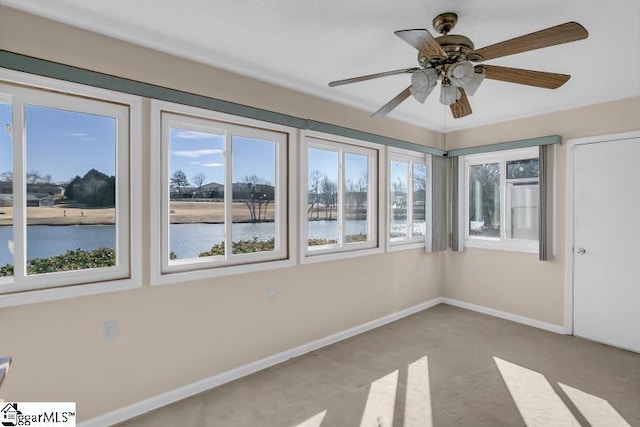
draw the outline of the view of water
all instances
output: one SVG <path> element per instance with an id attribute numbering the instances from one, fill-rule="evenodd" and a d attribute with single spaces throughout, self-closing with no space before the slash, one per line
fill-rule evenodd
<path id="1" fill-rule="evenodd" d="M 80 248 L 84 250 L 93 250 L 103 246 L 110 247 L 115 247 L 115 225 L 95 225 L 51 226 L 39 225 L 27 227 L 27 259 L 44 258 L 62 254 L 69 250 Z M 181 258 L 197 257 L 201 251 L 210 249 L 212 245 L 221 243 L 223 239 L 224 224 L 172 224 L 170 228 L 170 250 L 175 253 Z M 273 237 L 275 233 L 275 223 L 240 223 L 232 225 L 233 240 L 249 240 L 256 237 L 260 240 L 266 240 Z M 309 221 L 309 238 L 337 239 L 337 221 Z M 13 264 L 13 258 L 7 244 L 12 238 L 12 228 L 8 226 L 0 226 L 0 265 Z M 367 233 L 367 220 L 348 220 L 345 225 L 345 230 L 347 235 Z M 406 232 L 406 223 L 399 221 L 392 221 L 392 232 Z"/>

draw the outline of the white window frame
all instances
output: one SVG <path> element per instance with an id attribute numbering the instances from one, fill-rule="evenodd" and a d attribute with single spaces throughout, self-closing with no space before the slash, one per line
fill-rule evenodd
<path id="1" fill-rule="evenodd" d="M 383 146 L 354 139 L 312 131 L 302 131 L 302 143 L 299 155 L 300 161 L 300 193 L 299 197 L 300 203 L 299 217 L 300 221 L 299 246 L 301 263 L 309 263 L 343 259 L 350 257 L 370 255 L 383 252 L 383 247 L 380 243 L 379 221 L 380 213 L 378 197 L 382 176 L 380 172 L 385 158 Z M 338 153 L 338 198 L 337 202 L 338 210 L 338 244 L 314 246 L 310 251 L 308 245 L 308 178 L 309 174 L 308 163 L 308 148 L 314 148 Z M 344 174 L 344 152 L 364 155 L 368 156 L 368 196 L 367 201 L 368 241 L 362 242 L 344 243 L 344 216 L 343 212 Z"/>
<path id="2" fill-rule="evenodd" d="M 132 173 L 140 158 L 141 124 L 141 99 L 135 96 L 0 68 L 0 92 L 5 94 L 2 99 L 12 104 L 12 138 L 14 145 L 12 164 L 14 177 L 14 220 L 13 225 L 14 231 L 14 276 L 0 278 L 0 307 L 18 305 L 129 289 L 141 286 L 140 278 L 141 272 L 140 257 L 141 231 L 138 225 L 141 220 L 139 198 L 133 196 L 140 192 L 141 177 Z M 26 275 L 26 196 L 24 122 L 24 108 L 25 104 L 114 117 L 117 121 L 116 142 L 116 175 L 117 179 L 116 198 L 116 266 L 82 270 L 64 271 L 31 275 Z M 20 256 L 22 261 L 16 262 Z"/>
<path id="3" fill-rule="evenodd" d="M 151 147 L 151 249 L 151 285 L 160 285 L 291 266 L 295 264 L 295 257 L 289 236 L 293 235 L 291 206 L 296 201 L 289 190 L 291 165 L 288 160 L 296 140 L 295 129 L 218 112 L 163 101 L 151 100 L 151 140 L 156 142 Z M 245 254 L 231 254 L 231 245 L 225 245 L 226 252 L 225 256 L 193 258 L 169 262 L 169 168 L 170 128 L 175 126 L 182 128 L 225 135 L 225 238 L 232 239 L 232 221 L 226 220 L 232 217 L 231 201 L 232 161 L 232 136 L 271 140 L 276 144 L 276 181 L 275 185 L 276 202 L 274 207 L 276 214 L 276 245 L 274 251 Z"/>
<path id="4" fill-rule="evenodd" d="M 522 160 L 539 157 L 539 147 L 523 148 L 463 156 L 462 160 L 464 167 L 460 169 L 460 187 L 465 190 L 460 192 L 463 197 L 464 209 L 460 211 L 459 223 L 464 231 L 464 247 L 479 248 L 539 254 L 539 240 L 523 240 L 507 238 L 506 234 L 507 210 L 507 199 L 506 190 L 507 186 L 506 165 L 508 161 Z M 498 162 L 500 175 L 500 237 L 470 236 L 469 231 L 469 190 L 470 166 Z"/>
<path id="5" fill-rule="evenodd" d="M 386 185 L 387 204 L 386 202 L 387 223 L 386 238 L 388 251 L 395 251 L 421 248 L 425 248 L 429 251 L 431 250 L 432 234 L 432 156 L 427 154 L 413 151 L 389 147 L 386 164 L 388 169 Z M 391 161 L 398 161 L 408 163 L 407 216 L 407 236 L 396 238 L 390 237 L 391 205 L 390 195 L 391 193 Z M 426 200 L 427 208 L 425 211 L 425 219 L 426 223 L 424 236 L 413 236 L 413 164 L 418 164 L 425 165 L 427 170 L 426 177 Z"/>

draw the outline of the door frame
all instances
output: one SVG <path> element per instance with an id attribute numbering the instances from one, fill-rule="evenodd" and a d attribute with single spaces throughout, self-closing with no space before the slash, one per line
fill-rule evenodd
<path id="1" fill-rule="evenodd" d="M 567 148 L 566 152 L 567 160 L 567 179 L 566 183 L 567 195 L 567 203 L 565 215 L 565 246 L 564 250 L 565 262 L 565 280 L 564 305 L 565 309 L 564 318 L 564 323 L 565 333 L 569 335 L 574 335 L 574 259 L 573 254 L 575 233 L 574 226 L 574 191 L 575 169 L 575 147 L 582 145 L 610 142 L 621 140 L 640 138 L 640 130 L 634 131 L 619 133 L 577 138 L 567 140 Z"/>

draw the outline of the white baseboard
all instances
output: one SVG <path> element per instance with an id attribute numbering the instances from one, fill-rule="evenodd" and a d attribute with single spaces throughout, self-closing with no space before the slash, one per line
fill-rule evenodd
<path id="1" fill-rule="evenodd" d="M 116 410 L 82 422 L 78 423 L 78 427 L 104 427 L 116 424 L 194 395 L 291 359 L 384 325 L 435 306 L 443 302 L 443 298 L 439 297 L 357 326 L 308 343 L 300 346 L 265 358 L 202 380 L 167 392 Z"/>
<path id="2" fill-rule="evenodd" d="M 442 303 L 461 308 L 485 314 L 519 323 L 538 328 L 560 334 L 567 334 L 566 327 L 537 320 L 490 308 L 446 297 L 442 297 Z"/>

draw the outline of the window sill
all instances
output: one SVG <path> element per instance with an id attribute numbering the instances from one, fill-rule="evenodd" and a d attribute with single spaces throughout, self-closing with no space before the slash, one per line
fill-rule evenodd
<path id="1" fill-rule="evenodd" d="M 475 248 L 504 251 L 537 254 L 539 253 L 539 245 L 538 241 L 514 240 L 502 241 L 495 239 L 465 239 L 464 243 L 464 247 L 469 248 Z"/>
<path id="2" fill-rule="evenodd" d="M 420 241 L 394 242 L 390 242 L 388 248 L 388 252 L 394 252 L 406 250 L 421 249 L 425 249 L 425 244 L 424 239 Z"/>
<path id="3" fill-rule="evenodd" d="M 0 295 L 0 308 L 23 305 L 73 298 L 107 293 L 125 290 L 133 289 L 141 287 L 140 281 L 132 278 L 104 282 L 92 283 L 34 290 L 30 291 L 18 292 Z"/>
<path id="4" fill-rule="evenodd" d="M 375 247 L 373 248 L 365 248 L 326 253 L 318 252 L 314 253 L 314 252 L 309 253 L 301 257 L 300 264 L 307 264 L 347 259 L 384 253 L 383 249 Z"/>
<path id="5" fill-rule="evenodd" d="M 152 273 L 151 282 L 151 286 L 179 283 L 190 281 L 202 280 L 246 273 L 250 273 L 291 267 L 296 265 L 295 260 L 289 259 L 282 260 L 258 262 L 247 264 L 222 266 L 198 270 L 169 272 L 167 273 L 160 273 L 155 269 L 156 273 Z"/>

